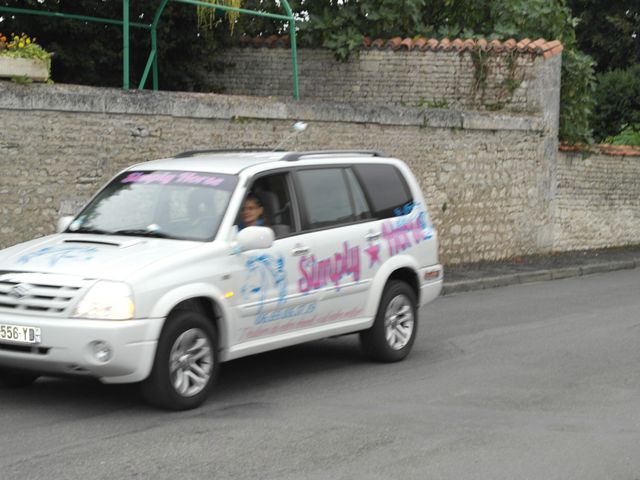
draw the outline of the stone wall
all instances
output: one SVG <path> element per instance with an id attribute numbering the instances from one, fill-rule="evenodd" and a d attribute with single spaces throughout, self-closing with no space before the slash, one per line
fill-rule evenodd
<path id="1" fill-rule="evenodd" d="M 557 167 L 557 188 L 555 200 L 555 216 L 554 249 L 559 250 L 572 250 L 640 244 L 640 152 L 636 152 L 636 156 L 607 155 L 601 154 L 587 156 L 574 152 L 560 152 Z"/>
<path id="2" fill-rule="evenodd" d="M 74 213 L 99 187 L 121 169 L 134 163 L 200 148 L 273 148 L 290 133 L 292 124 L 299 119 L 310 123 L 306 133 L 280 145 L 290 150 L 339 149 L 377 149 L 407 161 L 415 173 L 426 196 L 428 207 L 439 232 L 441 260 L 447 264 L 502 259 L 519 255 L 640 243 L 640 158 L 599 155 L 584 158 L 579 154 L 558 154 L 552 121 L 542 115 L 528 115 L 310 101 L 294 102 L 255 97 L 102 89 L 63 85 L 18 85 L 0 82 L 0 166 L 0 248 L 53 232 L 58 216 Z"/>
<path id="3" fill-rule="evenodd" d="M 267 98 L 161 92 L 142 92 L 59 85 L 17 85 L 7 82 L 0 84 L 0 161 L 4 170 L 0 180 L 0 247 L 53 232 L 57 216 L 71 213 L 118 170 L 133 163 L 200 148 L 241 147 L 274 147 L 289 133 L 294 120 L 309 121 L 308 131 L 282 147 L 290 149 L 353 148 L 379 149 L 408 162 L 419 179 L 435 223 L 441 235 L 441 258 L 448 263 L 490 260 L 550 250 L 553 231 L 549 196 L 555 159 L 546 155 L 547 127 L 541 117 L 465 111 L 461 112 L 394 106 L 380 107 L 346 103 L 277 101 Z"/>
<path id="4" fill-rule="evenodd" d="M 329 49 L 298 49 L 300 98 L 336 101 L 435 107 L 462 110 L 486 110 L 512 112 L 541 113 L 546 107 L 545 69 L 557 67 L 559 76 L 560 55 L 547 60 L 541 55 L 513 52 L 452 51 L 362 50 L 345 63 L 336 61 Z M 293 89 L 291 58 L 290 50 L 283 48 L 233 48 L 220 54 L 219 60 L 227 67 L 223 71 L 211 75 L 212 85 L 220 91 L 227 94 L 290 97 Z"/>

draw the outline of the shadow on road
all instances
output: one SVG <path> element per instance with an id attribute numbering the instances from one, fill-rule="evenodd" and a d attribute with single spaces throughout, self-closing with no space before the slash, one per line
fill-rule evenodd
<path id="1" fill-rule="evenodd" d="M 333 339 L 322 340 L 243 358 L 222 364 L 216 387 L 206 405 L 232 403 L 239 398 L 258 398 L 264 388 L 286 388 L 292 384 L 301 384 L 310 379 L 339 370 L 346 373 L 350 371 L 354 373 L 363 368 L 374 368 L 375 364 L 370 363 L 362 353 L 355 335 Z M 157 411 L 145 404 L 138 394 L 137 385 L 106 385 L 92 379 L 43 377 L 27 388 L 13 389 L 0 386 L 0 405 L 18 407 L 22 413 L 45 406 L 48 411 L 74 411 L 80 416 L 124 410 Z"/>

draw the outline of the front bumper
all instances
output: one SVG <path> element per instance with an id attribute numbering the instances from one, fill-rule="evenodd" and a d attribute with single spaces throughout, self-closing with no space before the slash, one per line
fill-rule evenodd
<path id="1" fill-rule="evenodd" d="M 53 375 L 79 375 L 97 378 L 106 383 L 128 383 L 144 380 L 150 373 L 155 355 L 157 342 L 163 323 L 162 319 L 137 319 L 124 321 L 92 320 L 0 313 L 0 324 L 7 324 L 41 328 L 41 343 L 37 345 L 0 342 L 0 368 L 6 367 Z M 101 361 L 95 356 L 92 342 L 105 342 L 110 346 L 112 354 L 108 361 Z"/>

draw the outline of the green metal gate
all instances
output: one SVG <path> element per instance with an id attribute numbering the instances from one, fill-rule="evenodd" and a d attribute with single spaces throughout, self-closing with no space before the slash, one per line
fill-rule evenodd
<path id="1" fill-rule="evenodd" d="M 164 10 L 170 1 L 224 11 L 270 18 L 289 22 L 292 60 L 293 88 L 293 98 L 299 100 L 299 86 L 297 56 L 297 47 L 295 18 L 287 0 L 281 0 L 281 5 L 286 14 L 276 14 L 210 3 L 198 0 L 161 0 L 154 16 L 152 23 L 148 24 L 130 21 L 129 15 L 130 5 L 130 0 L 122 0 L 122 16 L 121 20 L 32 9 L 0 6 L 0 11 L 16 14 L 38 15 L 116 25 L 122 27 L 123 33 L 123 47 L 122 51 L 123 65 L 123 89 L 128 90 L 130 86 L 130 62 L 129 55 L 130 43 L 129 36 L 131 28 L 137 28 L 149 31 L 151 36 L 151 50 L 142 76 L 138 86 L 139 91 L 144 89 L 149 73 L 152 72 L 152 90 L 158 90 L 157 28 Z"/>

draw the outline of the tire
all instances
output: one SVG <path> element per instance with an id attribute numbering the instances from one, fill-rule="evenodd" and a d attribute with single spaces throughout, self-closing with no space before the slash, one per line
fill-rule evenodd
<path id="1" fill-rule="evenodd" d="M 395 362 L 403 360 L 409 353 L 413 345 L 417 332 L 417 317 L 416 296 L 413 290 L 407 283 L 395 280 L 390 280 L 385 287 L 374 322 L 371 328 L 360 333 L 360 341 L 365 354 L 371 359 L 382 362 Z"/>
<path id="2" fill-rule="evenodd" d="M 151 374 L 141 385 L 141 392 L 146 401 L 156 406 L 171 410 L 186 410 L 196 408 L 204 402 L 212 390 L 219 369 L 217 349 L 218 344 L 216 331 L 210 319 L 198 311 L 186 310 L 178 310 L 170 315 L 160 337 Z"/>
<path id="3" fill-rule="evenodd" d="M 23 372 L 8 370 L 0 370 L 0 385 L 11 388 L 24 388 L 29 386 L 35 382 L 39 378 L 39 374 Z"/>

